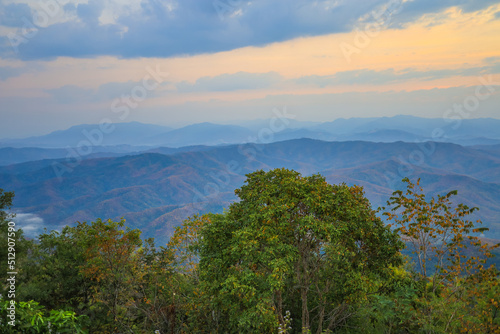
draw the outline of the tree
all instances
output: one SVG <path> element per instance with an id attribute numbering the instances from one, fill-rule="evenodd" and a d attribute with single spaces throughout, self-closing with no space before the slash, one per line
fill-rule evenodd
<path id="1" fill-rule="evenodd" d="M 11 208 L 14 196 L 14 192 L 5 192 L 0 187 L 0 241 L 2 242 L 2 246 L 0 248 L 0 278 L 2 282 L 1 287 L 0 293 L 3 292 L 3 287 L 5 283 L 6 273 L 12 270 L 8 270 L 8 247 L 5 246 L 8 244 L 9 232 L 10 236 L 14 236 L 15 232 L 14 233 L 15 228 L 9 225 L 7 220 L 13 216 L 4 211 Z M 16 238 L 17 241 L 20 238 Z"/>
<path id="2" fill-rule="evenodd" d="M 481 223 L 480 219 L 475 222 L 465 218 L 479 209 L 475 207 L 470 208 L 463 204 L 453 205 L 451 197 L 457 195 L 457 191 L 452 191 L 444 195 L 438 195 L 427 200 L 420 183 L 420 178 L 415 185 L 407 177 L 403 181 L 407 183 L 406 194 L 399 190 L 394 192 L 387 204 L 391 207 L 391 211 L 383 213 L 389 220 L 395 222 L 396 230 L 411 247 L 412 253 L 416 256 L 418 271 L 422 277 L 426 277 L 435 272 L 432 276 L 434 281 L 438 279 L 451 281 L 462 274 L 470 274 L 482 269 L 486 259 L 492 256 L 491 251 L 494 247 L 484 246 L 476 234 L 486 232 L 488 228 L 474 226 Z M 477 251 L 475 255 L 467 257 L 463 250 L 473 246 Z"/>
<path id="3" fill-rule="evenodd" d="M 8 319 L 10 302 L 7 300 L 5 301 L 0 301 L 0 315 L 2 320 L 0 320 L 0 332 L 4 334 L 22 334 L 45 333 L 60 333 L 83 334 L 88 333 L 88 318 L 85 316 L 77 316 L 74 311 L 58 310 L 48 310 L 34 301 L 16 303 L 16 318 L 12 321 L 14 326 L 3 320 Z"/>
<path id="4" fill-rule="evenodd" d="M 164 295 L 163 302 L 168 303 L 164 309 L 163 323 L 168 325 L 169 332 L 174 332 L 174 328 L 178 330 L 182 327 L 182 332 L 196 332 L 202 329 L 207 330 L 211 327 L 215 332 L 217 327 L 213 325 L 213 319 L 219 310 L 211 309 L 209 297 L 200 287 L 199 252 L 202 241 L 201 231 L 208 225 L 212 223 L 212 218 L 218 215 L 207 214 L 203 216 L 196 215 L 185 220 L 182 225 L 177 227 L 166 248 L 162 248 L 161 255 L 158 261 L 165 272 L 164 279 L 169 281 L 161 286 L 168 293 Z"/>
<path id="5" fill-rule="evenodd" d="M 13 203 L 14 193 L 15 192 L 5 192 L 1 187 L 0 190 L 0 221 L 2 222 L 6 220 L 10 217 L 12 217 L 13 216 L 4 211 L 6 209 L 10 209 Z"/>
<path id="6" fill-rule="evenodd" d="M 24 301 L 35 300 L 48 309 L 64 309 L 71 308 L 79 314 L 85 314 L 91 296 L 90 285 L 90 280 L 80 274 L 80 267 L 85 264 L 84 254 L 87 244 L 82 238 L 78 238 L 73 227 L 66 226 L 60 232 L 54 231 L 41 233 L 35 242 L 31 244 L 29 254 L 20 276 L 19 289 L 19 298 Z"/>
<path id="7" fill-rule="evenodd" d="M 389 266 L 401 263 L 400 249 L 402 245 L 397 235 L 384 225 L 371 208 L 360 186 L 330 185 L 319 175 L 303 177 L 297 172 L 284 169 L 276 169 L 268 172 L 258 171 L 247 175 L 246 184 L 235 191 L 241 201 L 232 204 L 224 215 L 214 215 L 201 231 L 199 260 L 201 285 L 207 294 L 212 296 L 214 320 L 220 330 L 245 332 L 252 331 L 275 331 L 279 325 L 283 330 L 289 321 L 284 318 L 288 309 L 293 320 L 292 328 L 301 328 L 302 332 L 332 330 L 344 323 L 352 315 L 350 306 L 365 299 L 368 291 L 376 288 L 371 282 L 372 278 L 383 276 Z"/>
<path id="8" fill-rule="evenodd" d="M 42 233 L 31 246 L 28 261 L 23 267 L 19 283 L 19 299 L 26 302 L 34 300 L 49 310 L 70 310 L 79 315 L 90 317 L 90 332 L 139 331 L 143 329 L 151 332 L 158 329 L 163 330 L 161 312 L 164 288 L 170 278 L 163 269 L 163 261 L 159 258 L 152 239 L 148 239 L 143 243 L 140 238 L 140 230 L 125 229 L 123 220 L 119 222 L 98 219 L 92 223 L 83 222 L 74 227 L 65 226 L 61 232 L 55 231 Z"/>
<path id="9" fill-rule="evenodd" d="M 478 295 L 472 292 L 477 289 L 476 285 L 484 287 L 498 282 L 498 274 L 494 268 L 485 269 L 484 265 L 487 259 L 493 256 L 491 251 L 500 244 L 491 246 L 484 244 L 477 235 L 489 229 L 476 227 L 481 221 L 471 221 L 466 218 L 479 208 L 470 208 L 463 204 L 453 205 L 452 196 L 456 195 L 458 191 L 452 191 L 444 195 L 440 195 L 427 199 L 418 179 L 416 185 L 406 177 L 403 181 L 407 184 L 406 193 L 400 190 L 396 191 L 387 203 L 392 210 L 384 213 L 390 221 L 394 221 L 396 230 L 411 249 L 417 267 L 418 281 L 424 282 L 421 297 L 416 300 L 418 306 L 416 310 L 423 329 L 428 333 L 444 330 L 447 333 L 453 326 L 452 320 L 457 318 L 457 314 L 463 311 L 465 305 L 469 311 L 478 303 L 477 299 Z"/>
<path id="10" fill-rule="evenodd" d="M 0 187 L 0 241 L 2 244 L 0 247 L 0 282 L 0 295 L 5 295 L 5 289 L 8 285 L 6 286 L 7 272 L 19 272 L 23 266 L 28 250 L 31 246 L 31 242 L 25 238 L 23 230 L 19 228 L 10 220 L 16 216 L 5 211 L 11 208 L 13 204 L 14 192 L 5 192 Z"/>
<path id="11" fill-rule="evenodd" d="M 135 298 L 142 297 L 138 292 L 143 273 L 142 266 L 138 252 L 142 242 L 140 238 L 140 230 L 123 229 L 125 221 L 115 222 L 111 220 L 104 221 L 98 219 L 90 224 L 80 222 L 75 228 L 75 234 L 85 241 L 84 255 L 85 261 L 79 268 L 81 273 L 87 278 L 91 280 L 92 298 L 95 303 L 104 307 L 112 318 L 109 325 L 111 331 L 124 330 L 130 330 L 138 321 L 136 312 L 131 312 Z"/>

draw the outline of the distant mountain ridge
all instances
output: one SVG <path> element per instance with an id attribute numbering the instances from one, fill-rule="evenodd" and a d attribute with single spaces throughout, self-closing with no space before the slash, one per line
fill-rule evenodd
<path id="1" fill-rule="evenodd" d="M 481 208 L 478 215 L 491 230 L 487 237 L 500 238 L 500 152 L 445 143 L 380 143 L 356 141 L 330 142 L 308 139 L 295 139 L 276 143 L 231 145 L 216 147 L 199 146 L 177 149 L 154 149 L 148 153 L 136 153 L 132 155 L 82 160 L 79 165 L 59 179 L 54 172 L 52 164 L 63 160 L 45 160 L 0 167 L 0 183 L 4 189 L 16 191 L 15 208 L 21 212 L 35 214 L 43 218 L 47 227 L 54 228 L 84 220 L 125 217 L 131 226 L 140 227 L 146 234 L 164 240 L 183 219 L 198 212 L 219 212 L 235 199 L 234 190 L 242 185 L 246 174 L 259 169 L 267 170 L 280 167 L 294 169 L 306 175 L 320 172 L 330 182 L 364 185 L 368 197 L 375 207 L 383 205 L 395 188 L 402 187 L 401 180 L 405 175 L 413 179 L 420 177 L 426 190 L 433 194 L 459 189 L 459 201 Z M 415 157 L 424 157 L 418 162 Z"/>
<path id="2" fill-rule="evenodd" d="M 155 145 L 164 145 L 172 147 L 179 147 L 191 145 L 217 145 L 226 144 L 245 143 L 250 141 L 249 138 L 253 135 L 252 131 L 246 128 L 234 125 L 222 125 L 205 122 L 190 125 L 154 136 L 148 139 L 148 143 Z"/>
<path id="3" fill-rule="evenodd" d="M 76 148 L 55 148 L 23 147 L 21 148 L 5 147 L 0 149 L 0 166 L 2 166 L 46 159 L 58 159 L 65 158 L 68 154 L 76 149 Z M 117 145 L 115 146 L 92 146 L 91 152 L 87 155 L 80 156 L 83 158 L 112 157 L 121 156 L 137 152 L 149 151 L 151 147 L 143 146 Z"/>
<path id="4" fill-rule="evenodd" d="M 128 145 L 143 145 L 137 142 L 137 138 L 149 137 L 173 130 L 169 127 L 137 122 L 127 122 L 129 123 L 97 124 L 86 124 L 73 126 L 65 130 L 55 131 L 46 135 L 26 138 L 24 139 L 0 139 L 0 147 L 25 147 L 54 148 L 77 147 L 80 142 L 85 141 L 89 141 L 95 146 Z M 95 140 L 99 144 L 94 144 Z"/>
<path id="5" fill-rule="evenodd" d="M 99 133 L 100 125 L 78 125 L 65 130 L 58 131 L 42 136 L 11 140 L 0 138 L 0 147 L 11 147 L 20 148 L 24 147 L 57 148 L 76 147 L 84 141 L 99 141 L 92 146 L 109 146 L 124 145 L 157 147 L 164 146 L 176 148 L 193 145 L 224 145 L 251 142 L 264 143 L 294 139 L 307 138 L 331 141 L 344 141 L 361 140 L 377 142 L 388 142 L 403 141 L 412 142 L 435 141 L 449 142 L 464 145 L 500 144 L 500 120 L 491 118 L 458 120 L 437 118 L 432 119 L 401 115 L 392 117 L 337 119 L 331 122 L 318 123 L 314 122 L 303 122 L 291 119 L 287 119 L 277 128 L 275 120 L 263 120 L 240 122 L 236 125 L 227 124 L 201 123 L 193 124 L 176 129 L 169 127 L 136 122 L 111 124 L 112 131 Z"/>

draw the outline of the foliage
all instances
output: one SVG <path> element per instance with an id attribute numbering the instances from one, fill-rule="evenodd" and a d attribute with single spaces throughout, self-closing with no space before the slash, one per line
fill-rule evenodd
<path id="1" fill-rule="evenodd" d="M 304 176 L 290 169 L 251 172 L 243 186 L 235 191 L 239 199 L 222 214 L 194 215 L 177 228 L 166 246 L 157 248 L 153 239 L 141 240 L 141 231 L 127 228 L 124 221 L 101 220 L 43 233 L 32 241 L 25 239 L 21 231 L 16 231 L 16 265 L 18 270 L 16 296 L 16 328 L 5 325 L 8 303 L 2 301 L 0 332 L 5 333 L 215 333 L 500 333 L 500 275 L 494 266 L 486 268 L 485 263 L 497 245 L 486 245 L 478 235 L 485 230 L 466 218 L 478 209 L 452 202 L 455 192 L 428 198 L 419 184 L 406 179 L 407 191 L 396 190 L 388 202 L 390 210 L 383 213 L 394 226 L 394 230 L 378 218 L 359 186 L 329 185 L 321 175 Z M 6 237 L 8 215 L 2 211 L 11 207 L 14 193 L 0 191 L 0 232 Z M 413 261 L 400 255 L 405 243 L 413 253 Z"/>
<path id="2" fill-rule="evenodd" d="M 9 232 L 8 219 L 12 217 L 12 215 L 10 215 L 4 210 L 11 209 L 12 203 L 14 196 L 14 192 L 5 192 L 0 187 L 0 239 L 2 243 L 2 247 L 0 247 L 0 261 L 1 259 L 0 268 L 0 277 L 4 283 L 5 281 L 7 269 L 7 259 L 8 247 L 4 247 L 7 243 Z"/>
<path id="3" fill-rule="evenodd" d="M 11 208 L 14 196 L 14 192 L 4 192 L 4 190 L 0 188 L 0 221 L 4 221 L 8 219 L 9 218 L 9 214 L 3 210 L 8 209 L 10 209 Z"/>
<path id="4" fill-rule="evenodd" d="M 84 251 L 87 246 L 82 240 L 77 238 L 74 233 L 74 228 L 66 227 L 60 232 L 56 231 L 46 232 L 39 235 L 38 242 L 32 245 L 24 267 L 19 277 L 19 295 L 22 300 L 35 300 L 49 309 L 69 308 L 85 313 L 82 308 L 89 303 L 91 293 L 90 288 L 90 281 L 80 274 L 79 267 L 85 264 Z"/>
<path id="5" fill-rule="evenodd" d="M 27 253 L 32 243 L 24 237 L 24 231 L 10 224 L 11 220 L 16 216 L 5 211 L 12 207 L 14 196 L 14 192 L 5 192 L 0 188 L 0 264 L 0 297 L 6 295 L 6 290 L 8 286 L 7 281 L 8 273 L 13 271 L 18 272 L 24 268 Z"/>
<path id="6" fill-rule="evenodd" d="M 419 330 L 426 333 L 435 333 L 448 332 L 453 328 L 458 329 L 465 328 L 472 310 L 481 309 L 481 302 L 487 291 L 478 294 L 478 286 L 484 286 L 486 281 L 493 287 L 498 278 L 493 267 L 487 270 L 483 266 L 487 258 L 492 257 L 491 251 L 500 245 L 488 246 L 476 235 L 488 229 L 475 227 L 480 221 L 473 222 L 465 218 L 478 208 L 470 208 L 463 204 L 453 205 L 451 197 L 458 193 L 454 191 L 427 200 L 422 188 L 419 184 L 419 179 L 415 185 L 406 177 L 407 189 L 405 193 L 399 190 L 395 192 L 388 202 L 392 211 L 384 213 L 390 221 L 394 221 L 398 232 L 410 247 L 416 259 L 417 271 L 414 280 L 420 288 L 413 294 L 402 298 L 408 304 L 413 324 L 418 326 Z M 494 323 L 494 318 L 480 323 Z M 496 314 L 494 309 L 485 312 Z"/>
<path id="7" fill-rule="evenodd" d="M 56 310 L 48 310 L 35 301 L 21 302 L 15 304 L 16 316 L 14 326 L 4 320 L 11 321 L 7 316 L 9 313 L 8 307 L 10 306 L 10 302 L 6 300 L 0 303 L 0 311 L 1 319 L 0 326 L 1 332 L 6 334 L 13 333 L 24 333 L 28 334 L 43 333 L 61 333 L 82 334 L 87 333 L 88 319 L 86 316 L 77 316 L 74 311 Z"/>
<path id="8" fill-rule="evenodd" d="M 78 223 L 76 227 L 65 227 L 61 232 L 53 231 L 41 234 L 38 238 L 38 242 L 31 247 L 27 263 L 20 276 L 19 288 L 21 300 L 36 300 L 49 309 L 71 309 L 90 318 L 92 331 L 112 331 L 125 328 L 132 328 L 143 320 L 140 313 L 128 311 L 135 306 L 135 299 L 139 293 L 139 282 L 143 276 L 141 254 L 146 254 L 146 251 L 140 252 L 140 230 L 123 230 L 124 221 L 117 222 L 97 220 L 91 223 Z"/>
<path id="9" fill-rule="evenodd" d="M 407 178 L 402 180 L 407 183 L 407 190 L 405 194 L 399 190 L 395 192 L 388 202 L 392 207 L 391 212 L 384 213 L 389 220 L 394 220 L 397 227 L 396 231 L 402 235 L 403 239 L 411 245 L 412 251 L 416 256 L 418 269 L 421 276 L 426 277 L 430 274 L 429 264 L 434 263 L 435 270 L 434 283 L 436 279 L 452 281 L 457 277 L 463 274 L 471 274 L 483 268 L 486 258 L 491 257 L 492 248 L 482 242 L 476 235 L 488 230 L 487 228 L 475 228 L 475 224 L 481 224 L 479 220 L 475 223 L 464 218 L 479 209 L 475 207 L 471 208 L 461 203 L 454 208 L 450 197 L 456 195 L 458 191 L 452 191 L 444 195 L 438 195 L 436 200 L 433 196 L 428 202 L 419 181 L 415 185 Z M 480 254 L 468 257 L 461 251 L 469 247 L 475 247 Z"/>
<path id="10" fill-rule="evenodd" d="M 200 273 L 203 287 L 213 299 L 213 311 L 220 313 L 222 330 L 246 332 L 251 331 L 272 331 L 280 325 L 285 328 L 284 312 L 288 309 L 296 320 L 292 326 L 306 332 L 310 330 L 320 333 L 325 329 L 332 330 L 345 322 L 351 314 L 350 305 L 363 301 L 367 292 L 377 289 L 370 282 L 376 277 L 383 275 L 389 264 L 396 265 L 401 262 L 399 250 L 402 245 L 396 234 L 390 231 L 375 215 L 359 187 L 337 186 L 329 185 L 319 174 L 303 178 L 299 173 L 283 169 L 278 169 L 267 172 L 261 171 L 249 174 L 245 186 L 235 191 L 241 200 L 231 205 L 225 215 L 212 216 L 212 221 L 202 231 L 202 240 L 200 248 Z M 318 319 L 312 327 L 310 320 L 314 318 Z"/>
<path id="11" fill-rule="evenodd" d="M 85 240 L 86 248 L 84 254 L 85 261 L 79 268 L 82 275 L 91 281 L 91 296 L 92 302 L 107 310 L 107 314 L 113 319 L 111 327 L 113 331 L 130 327 L 129 322 L 134 322 L 133 314 L 127 311 L 136 294 L 137 284 L 141 277 L 139 270 L 140 263 L 136 252 L 142 243 L 139 230 L 123 230 L 124 220 L 117 222 L 109 220 L 105 222 L 99 219 L 89 224 L 80 222 L 75 229 L 75 234 Z"/>

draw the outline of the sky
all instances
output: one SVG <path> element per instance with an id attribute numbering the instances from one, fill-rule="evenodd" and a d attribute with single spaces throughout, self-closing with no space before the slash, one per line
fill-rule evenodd
<path id="1" fill-rule="evenodd" d="M 339 118 L 408 115 L 436 118 L 459 118 L 500 117 L 500 1 L 476 0 L 213 0 L 0 0 L 0 138 L 15 138 L 44 134 L 79 124 L 96 124 L 103 121 L 122 122 L 136 121 L 177 127 L 198 122 L 235 123 L 247 120 L 272 118 L 277 107 L 295 120 L 322 122 Z"/>

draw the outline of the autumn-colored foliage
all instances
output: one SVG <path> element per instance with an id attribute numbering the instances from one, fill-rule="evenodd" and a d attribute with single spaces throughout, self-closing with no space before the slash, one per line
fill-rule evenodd
<path id="1" fill-rule="evenodd" d="M 478 235 L 489 229 L 476 226 L 482 222 L 467 220 L 468 216 L 473 214 L 478 208 L 470 208 L 463 204 L 453 205 L 452 196 L 457 194 L 456 190 L 428 199 L 420 185 L 420 180 L 415 184 L 405 177 L 407 192 L 397 190 L 387 203 L 392 207 L 390 211 L 384 213 L 389 221 L 393 221 L 397 231 L 411 250 L 417 267 L 415 280 L 421 283 L 421 293 L 414 297 L 415 306 L 413 307 L 414 315 L 422 329 L 425 333 L 448 332 L 458 330 L 468 332 L 471 325 L 475 329 L 471 332 L 482 332 L 472 324 L 477 323 L 489 329 L 485 333 L 498 328 L 500 314 L 496 315 L 498 310 L 495 304 L 495 298 L 491 299 L 492 308 L 485 305 L 482 299 L 496 289 L 498 282 L 498 271 L 493 267 L 485 269 L 484 265 L 487 259 L 493 256 L 492 252 L 499 244 L 491 246 L 482 242 Z M 479 307 L 482 311 L 477 314 Z M 482 316 L 483 320 L 478 321 Z M 469 311 L 464 313 L 464 309 Z"/>

